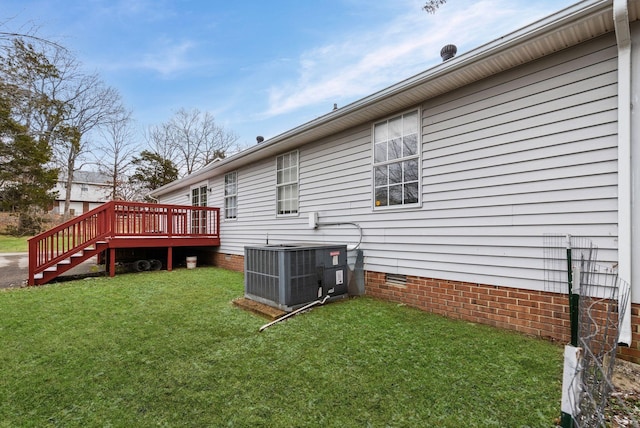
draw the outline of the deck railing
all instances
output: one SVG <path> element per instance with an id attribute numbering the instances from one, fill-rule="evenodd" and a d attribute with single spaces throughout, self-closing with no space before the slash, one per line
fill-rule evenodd
<path id="1" fill-rule="evenodd" d="M 219 208 L 140 203 L 136 202 L 110 201 L 82 215 L 29 239 L 29 281 L 32 282 L 34 275 L 101 241 L 107 241 L 112 238 L 119 237 L 212 237 L 219 238 L 220 226 Z"/>

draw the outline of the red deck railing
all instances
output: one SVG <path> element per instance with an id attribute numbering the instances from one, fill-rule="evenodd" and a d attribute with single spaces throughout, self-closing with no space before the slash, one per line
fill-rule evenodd
<path id="1" fill-rule="evenodd" d="M 110 201 L 80 216 L 74 218 L 58 226 L 29 239 L 29 284 L 33 284 L 35 275 L 85 249 L 94 246 L 101 241 L 108 242 L 111 238 L 124 237 L 206 237 L 219 238 L 220 226 L 219 208 L 140 203 L 136 202 Z"/>

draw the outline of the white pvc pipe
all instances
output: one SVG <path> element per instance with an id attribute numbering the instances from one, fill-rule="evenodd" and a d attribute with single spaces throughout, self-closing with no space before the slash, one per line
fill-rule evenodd
<path id="1" fill-rule="evenodd" d="M 631 40 L 627 0 L 613 0 L 613 12 L 616 38 L 618 47 L 618 274 L 622 279 L 631 283 L 632 239 L 632 212 L 631 149 Z M 626 311 L 620 315 L 620 335 L 619 342 L 631 346 L 632 335 L 631 320 L 631 295 L 628 302 Z"/>
<path id="2" fill-rule="evenodd" d="M 316 305 L 321 305 L 325 303 L 328 298 L 329 300 L 330 295 L 326 295 L 322 300 L 317 300 L 306 305 L 277 319 L 260 327 L 259 332 L 261 332 L 267 328 L 271 326 L 297 314 L 300 312 L 310 308 Z"/>

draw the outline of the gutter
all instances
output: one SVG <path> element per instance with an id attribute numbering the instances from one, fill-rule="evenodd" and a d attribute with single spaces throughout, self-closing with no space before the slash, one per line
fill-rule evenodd
<path id="1" fill-rule="evenodd" d="M 613 12 L 615 31 L 618 50 L 618 187 L 618 274 L 624 280 L 631 283 L 632 261 L 632 199 L 631 162 L 631 41 L 628 6 L 627 0 L 613 0 Z M 630 346 L 632 339 L 631 314 L 631 288 L 630 290 L 625 312 L 620 314 L 620 324 L 619 343 Z M 624 295 L 621 290 L 618 295 Z"/>

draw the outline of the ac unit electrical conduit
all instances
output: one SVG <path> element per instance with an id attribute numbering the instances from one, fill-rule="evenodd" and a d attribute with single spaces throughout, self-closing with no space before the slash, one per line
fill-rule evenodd
<path id="1" fill-rule="evenodd" d="M 360 225 L 356 223 L 352 222 L 328 222 L 326 223 L 317 223 L 317 227 L 328 226 L 336 226 L 349 225 L 353 226 L 357 228 L 359 232 L 359 240 L 356 246 L 352 247 L 348 246 L 347 249 L 350 250 L 355 250 L 359 248 L 361 244 L 363 236 L 362 229 Z"/>
<path id="2" fill-rule="evenodd" d="M 263 331 L 267 328 L 271 326 L 295 315 L 303 311 L 311 308 L 317 305 L 323 305 L 330 297 L 330 295 L 326 295 L 323 299 L 312 302 L 302 307 L 283 316 L 271 322 L 260 327 L 259 332 Z"/>

